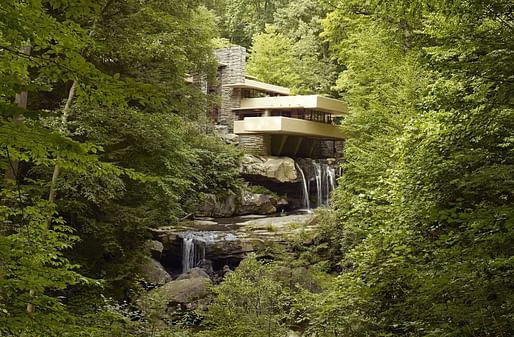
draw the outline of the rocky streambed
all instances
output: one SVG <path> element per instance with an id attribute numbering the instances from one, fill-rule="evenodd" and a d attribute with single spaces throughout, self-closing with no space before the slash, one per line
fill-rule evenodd
<path id="1" fill-rule="evenodd" d="M 153 240 L 150 247 L 155 260 L 162 264 L 170 274 L 175 275 L 183 273 L 196 266 L 203 260 L 207 260 L 211 265 L 213 271 L 220 271 L 226 265 L 233 269 L 247 253 L 262 251 L 265 248 L 274 244 L 284 244 L 293 236 L 302 233 L 314 233 L 316 226 L 313 213 L 307 212 L 296 212 L 291 214 L 277 214 L 272 216 L 250 215 L 228 218 L 201 218 L 193 220 L 184 221 L 175 226 L 157 228 L 152 230 Z"/>
<path id="2" fill-rule="evenodd" d="M 301 237 L 305 245 L 310 245 L 315 237 L 317 226 L 316 218 L 310 209 L 329 204 L 329 196 L 335 187 L 338 164 L 335 159 L 323 159 L 319 160 L 282 157 L 268 157 L 245 155 L 242 162 L 240 173 L 247 183 L 240 192 L 222 196 L 211 194 L 204 195 L 191 219 L 169 226 L 151 229 L 152 240 L 148 241 L 148 248 L 152 256 L 140 267 L 140 272 L 150 291 L 138 301 L 140 307 L 145 310 L 158 305 L 158 310 L 163 316 L 163 321 L 173 319 L 174 314 L 199 308 L 207 303 L 211 284 L 220 281 L 225 273 L 235 269 L 248 254 L 256 253 L 262 257 L 273 257 L 268 255 L 274 245 L 281 245 L 287 249 L 290 239 Z M 291 211 L 299 208 L 305 208 L 305 211 Z"/>
<path id="3" fill-rule="evenodd" d="M 157 228 L 152 230 L 153 239 L 147 243 L 152 256 L 140 267 L 140 273 L 150 290 L 136 302 L 142 310 L 155 310 L 162 318 L 162 322 L 180 317 L 185 312 L 201 308 L 209 302 L 210 286 L 214 283 L 220 281 L 225 273 L 235 269 L 246 255 L 253 252 L 264 257 L 268 247 L 277 244 L 286 247 L 288 240 L 301 234 L 308 245 L 314 237 L 317 227 L 315 215 L 311 212 L 304 211 L 287 214 L 275 214 L 270 216 L 250 215 L 228 218 L 199 218 L 182 222 L 174 226 Z"/>

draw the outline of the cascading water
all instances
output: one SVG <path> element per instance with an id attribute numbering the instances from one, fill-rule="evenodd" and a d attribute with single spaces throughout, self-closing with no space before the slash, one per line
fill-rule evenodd
<path id="1" fill-rule="evenodd" d="M 302 179 L 304 206 L 310 208 L 310 202 L 309 202 L 311 191 L 313 194 L 314 184 L 311 187 L 311 181 L 315 183 L 316 193 L 315 198 L 316 202 L 315 206 L 318 207 L 325 205 L 329 205 L 331 192 L 335 190 L 336 184 L 336 169 L 327 163 L 326 160 L 312 160 L 309 159 L 300 161 L 303 164 L 296 163 L 296 167 L 299 172 Z M 309 175 L 306 179 L 306 171 Z M 306 169 L 302 169 L 302 165 Z"/>
<path id="2" fill-rule="evenodd" d="M 323 203 L 323 190 L 322 185 L 323 175 L 323 171 L 321 167 L 323 165 L 318 162 L 314 161 L 313 161 L 312 165 L 313 164 L 315 176 L 316 185 L 317 199 L 316 198 L 317 204 L 316 202 L 317 207 L 321 206 Z"/>
<path id="3" fill-rule="evenodd" d="M 215 240 L 215 234 L 207 232 L 188 232 L 181 235 L 183 241 L 182 246 L 182 272 L 185 273 L 196 266 L 199 262 L 205 259 L 206 247 Z"/>
<path id="4" fill-rule="evenodd" d="M 304 172 L 301 167 L 298 163 L 294 163 L 296 168 L 300 173 L 302 179 L 303 197 L 303 205 L 305 209 L 309 210 L 310 208 L 309 191 L 307 185 L 307 181 Z"/>
<path id="5" fill-rule="evenodd" d="M 336 184 L 336 173 L 335 168 L 331 167 L 328 164 L 327 166 L 327 181 L 328 185 L 327 187 L 327 191 L 329 191 L 327 197 L 327 205 L 330 197 L 329 193 L 335 190 Z"/>

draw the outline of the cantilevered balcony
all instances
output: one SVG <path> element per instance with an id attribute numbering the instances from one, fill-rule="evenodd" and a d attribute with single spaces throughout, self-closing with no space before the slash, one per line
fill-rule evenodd
<path id="1" fill-rule="evenodd" d="M 345 103 L 338 100 L 316 95 L 311 95 L 307 96 L 280 96 L 270 97 L 248 98 L 242 99 L 240 107 L 233 109 L 236 113 L 237 117 L 233 127 L 236 134 L 278 134 L 311 137 L 325 139 L 340 140 L 344 138 L 339 128 L 333 124 L 333 116 L 342 116 L 348 111 Z"/>
<path id="2" fill-rule="evenodd" d="M 296 96 L 280 96 L 268 97 L 244 98 L 241 100 L 241 104 L 239 108 L 233 109 L 238 111 L 253 110 L 280 109 L 284 110 L 297 109 L 314 110 L 335 115 L 343 115 L 347 113 L 347 107 L 345 103 L 339 100 L 317 95 L 298 95 Z"/>
<path id="3" fill-rule="evenodd" d="M 344 139 L 343 135 L 339 127 L 332 124 L 316 122 L 302 119 L 277 116 L 273 116 L 269 117 L 246 117 L 242 120 L 234 121 L 234 133 L 242 135 L 255 134 L 276 134 L 309 137 L 331 140 L 340 140 Z"/>

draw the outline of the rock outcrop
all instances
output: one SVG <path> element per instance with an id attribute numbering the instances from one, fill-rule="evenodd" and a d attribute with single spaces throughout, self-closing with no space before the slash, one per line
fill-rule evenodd
<path id="1" fill-rule="evenodd" d="M 232 216 L 236 213 L 238 201 L 236 200 L 238 199 L 236 195 L 231 195 L 223 197 L 219 197 L 213 194 L 204 194 L 203 199 L 198 208 L 196 212 L 196 216 L 219 217 L 228 217 Z"/>
<path id="2" fill-rule="evenodd" d="M 218 197 L 212 194 L 208 194 L 204 195 L 203 202 L 199 206 L 195 215 L 201 217 L 229 217 L 238 215 L 257 214 L 262 214 L 266 215 L 275 213 L 289 204 L 286 198 L 278 196 L 270 192 L 269 194 L 263 193 L 257 193 L 247 190 L 243 190 L 240 195 L 230 195 L 226 197 Z"/>
<path id="3" fill-rule="evenodd" d="M 305 244 L 310 244 L 316 231 L 317 225 L 313 214 L 306 213 L 292 215 L 271 217 L 245 216 L 233 219 L 234 223 L 226 224 L 209 221 L 190 221 L 181 223 L 181 226 L 163 227 L 152 230 L 155 239 L 163 242 L 167 256 L 174 257 L 182 255 L 182 242 L 184 233 L 193 232 L 199 236 L 208 235 L 209 239 L 205 246 L 205 259 L 212 261 L 214 271 L 220 271 L 224 265 L 232 266 L 231 262 L 243 259 L 248 253 L 261 251 L 272 244 L 285 244 L 291 237 L 295 237 L 301 234 L 305 239 Z M 168 260 L 176 266 L 166 266 L 172 269 L 180 270 L 180 260 Z M 215 223 L 208 226 L 207 223 Z"/>
<path id="4" fill-rule="evenodd" d="M 139 267 L 141 275 L 145 281 L 149 284 L 154 285 L 162 285 L 172 280 L 172 278 L 168 272 L 164 268 L 161 263 L 157 261 L 152 258 L 149 258 L 144 261 L 144 263 Z"/>
<path id="5" fill-rule="evenodd" d="M 211 293 L 210 289 L 211 281 L 205 273 L 199 272 L 189 273 L 188 277 L 171 281 L 161 286 L 150 291 L 141 297 L 136 303 L 144 312 L 152 312 L 154 317 L 160 320 L 161 323 L 165 321 L 169 322 L 180 319 L 184 313 L 189 312 L 207 304 L 209 302 L 208 297 Z"/>
<path id="6" fill-rule="evenodd" d="M 208 274 L 205 270 L 201 268 L 196 267 L 194 268 L 193 268 L 187 272 L 182 274 L 177 277 L 176 281 L 190 279 L 205 278 L 207 279 L 211 277 Z"/>
<path id="7" fill-rule="evenodd" d="M 161 256 L 164 248 L 162 243 L 158 241 L 154 240 L 148 240 L 145 245 L 148 250 L 153 258 L 158 260 Z"/>
<path id="8" fill-rule="evenodd" d="M 293 159 L 288 157 L 258 156 L 246 154 L 243 158 L 240 171 L 243 176 L 249 176 L 257 179 L 270 180 L 274 182 L 284 183 L 287 182 L 294 182 L 299 178 L 295 167 L 295 163 Z"/>
<path id="9" fill-rule="evenodd" d="M 279 198 L 273 195 L 267 194 L 254 193 L 247 191 L 243 191 L 241 199 L 237 212 L 238 215 L 255 214 L 271 214 L 277 212 L 277 206 L 284 203 L 284 198 Z M 288 201 L 285 201 L 286 206 Z"/>

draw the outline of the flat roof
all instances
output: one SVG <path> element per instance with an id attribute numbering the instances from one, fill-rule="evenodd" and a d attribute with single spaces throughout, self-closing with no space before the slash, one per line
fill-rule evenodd
<path id="1" fill-rule="evenodd" d="M 232 109 L 233 110 L 254 110 L 277 109 L 311 109 L 329 113 L 336 115 L 343 115 L 347 113 L 347 105 L 342 101 L 335 99 L 317 95 L 299 95 L 297 96 L 280 96 L 270 97 L 248 98 L 241 99 L 241 107 Z"/>
<path id="2" fill-rule="evenodd" d="M 285 87 L 270 84 L 246 78 L 244 82 L 232 84 L 227 84 L 228 87 L 239 88 L 252 89 L 272 93 L 284 95 L 290 95 L 290 89 Z"/>

